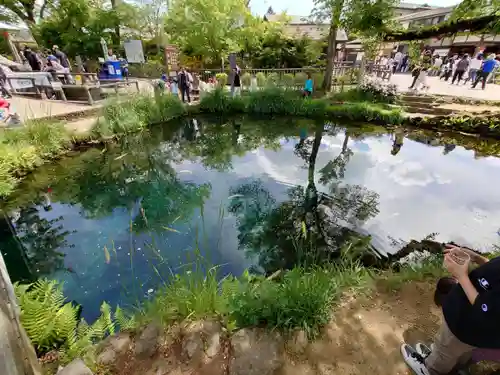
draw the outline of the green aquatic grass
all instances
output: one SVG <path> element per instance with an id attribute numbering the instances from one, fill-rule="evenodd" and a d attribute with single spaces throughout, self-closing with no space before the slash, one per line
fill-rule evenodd
<path id="1" fill-rule="evenodd" d="M 390 108 L 386 105 L 369 101 L 351 102 L 340 104 L 331 104 L 327 98 L 302 98 L 298 90 L 290 90 L 274 87 L 269 87 L 263 90 L 247 93 L 241 97 L 232 97 L 227 93 L 221 90 L 216 90 L 203 96 L 199 107 L 201 112 L 216 113 L 245 113 L 263 115 L 289 115 L 322 119 L 346 119 L 354 121 L 371 122 L 394 125 L 401 124 L 404 119 L 403 112 L 397 108 Z"/>
<path id="2" fill-rule="evenodd" d="M 42 121 L 27 121 L 23 127 L 11 129 L 5 129 L 0 131 L 0 196 L 6 196 L 10 194 L 17 184 L 18 177 L 27 173 L 46 162 L 52 160 L 70 147 L 70 137 L 61 122 Z"/>

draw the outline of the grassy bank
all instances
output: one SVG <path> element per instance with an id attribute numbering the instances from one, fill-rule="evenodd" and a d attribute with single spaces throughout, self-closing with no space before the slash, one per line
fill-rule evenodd
<path id="1" fill-rule="evenodd" d="M 305 268 L 298 266 L 288 271 L 277 272 L 269 277 L 254 275 L 245 272 L 241 277 L 223 276 L 218 273 L 218 267 L 207 268 L 203 260 L 198 260 L 183 273 L 173 276 L 155 295 L 138 306 L 135 314 L 126 314 L 119 307 L 114 310 L 103 300 L 101 310 L 101 316 L 90 325 L 79 318 L 78 307 L 67 301 L 62 294 L 62 285 L 54 281 L 43 280 L 31 285 L 16 285 L 15 289 L 21 308 L 21 321 L 40 356 L 55 349 L 59 352 L 59 362 L 65 364 L 78 356 L 94 368 L 96 344 L 108 335 L 112 335 L 121 330 L 139 330 L 150 322 L 159 323 L 166 328 L 175 323 L 187 320 L 215 319 L 221 322 L 229 332 L 246 327 L 263 327 L 285 333 L 300 329 L 305 331 L 309 338 L 315 338 L 329 321 L 343 295 L 348 291 L 350 295 L 369 292 L 376 283 L 383 282 L 393 291 L 409 281 L 424 280 L 428 277 L 436 278 L 442 274 L 442 268 L 434 258 L 419 265 L 403 265 L 398 272 L 380 272 L 361 266 L 357 261 L 345 260 L 316 267 Z"/>
<path id="2" fill-rule="evenodd" d="M 341 119 L 353 121 L 374 122 L 381 124 L 397 125 L 402 123 L 404 119 L 403 113 L 398 109 L 390 108 L 386 105 L 367 101 L 358 101 L 338 103 L 337 98 L 327 99 L 303 99 L 298 91 L 283 90 L 278 88 L 271 88 L 261 91 L 251 92 L 244 96 L 232 97 L 220 90 L 205 94 L 200 101 L 199 110 L 203 113 L 220 113 L 227 114 L 242 113 L 264 115 L 288 115 L 322 119 Z"/>
<path id="3" fill-rule="evenodd" d="M 48 161 L 50 161 L 59 156 L 69 148 L 71 144 L 71 140 L 62 123 L 58 122 L 53 122 L 52 121 L 30 121 L 26 123 L 24 127 L 0 132 L 0 196 L 7 196 L 15 187 L 19 178 L 28 172 Z"/>

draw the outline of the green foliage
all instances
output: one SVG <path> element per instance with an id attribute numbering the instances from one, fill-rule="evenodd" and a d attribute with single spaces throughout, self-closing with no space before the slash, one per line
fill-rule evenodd
<path id="1" fill-rule="evenodd" d="M 305 73 L 301 72 L 300 72 L 295 75 L 295 85 L 302 87 L 303 87 L 307 79 L 307 75 Z"/>
<path id="2" fill-rule="evenodd" d="M 329 105 L 326 99 L 303 99 L 299 91 L 287 90 L 274 87 L 247 94 L 242 97 L 231 97 L 218 90 L 204 96 L 199 108 L 203 112 L 213 112 L 225 113 L 244 112 L 254 114 L 277 115 L 291 115 L 318 118 L 344 118 L 357 121 L 374 121 L 383 124 L 399 124 L 403 122 L 403 113 L 398 109 L 388 109 L 380 104 L 365 102 L 359 102 Z"/>
<path id="3" fill-rule="evenodd" d="M 249 87 L 251 84 L 251 74 L 247 72 L 241 76 L 241 84 L 244 86 Z"/>
<path id="4" fill-rule="evenodd" d="M 293 87 L 295 83 L 295 80 L 293 74 L 287 73 L 283 75 L 283 85 L 286 87 Z"/>
<path id="5" fill-rule="evenodd" d="M 242 112 L 244 112 L 245 108 L 245 103 L 242 97 L 238 96 L 232 98 L 224 89 L 218 88 L 212 92 L 202 97 L 200 101 L 200 110 L 204 112 L 215 113 Z"/>
<path id="6" fill-rule="evenodd" d="M 79 318 L 79 312 L 80 308 L 67 301 L 62 292 L 63 284 L 53 280 L 42 279 L 32 284 L 15 284 L 14 287 L 21 311 L 21 322 L 38 353 L 44 353 L 54 349 L 59 349 L 62 363 L 67 363 L 76 358 L 82 358 L 88 362 L 93 363 L 93 344 L 107 336 L 115 333 L 115 324 L 110 306 L 104 301 L 101 306 L 101 315 L 93 324 L 89 325 L 84 320 Z M 117 321 L 122 329 L 131 329 L 136 327 L 135 319 L 128 317 L 118 306 L 115 315 Z"/>
<path id="7" fill-rule="evenodd" d="M 7 196 L 15 186 L 16 182 L 16 177 L 20 176 L 59 155 L 69 147 L 69 137 L 62 123 L 56 122 L 34 120 L 26 122 L 25 127 L 0 131 L 0 196 Z"/>
<path id="8" fill-rule="evenodd" d="M 244 0 L 217 0 L 213 1 L 203 0 L 181 0 L 173 3 L 169 10 L 165 24 L 165 30 L 169 35 L 173 43 L 184 46 L 190 51 L 190 56 L 201 56 L 210 63 L 216 65 L 220 64 L 222 58 L 226 59 L 230 51 L 239 51 L 243 44 L 243 39 L 244 28 L 239 27 L 239 22 L 252 19 Z"/>
<path id="9" fill-rule="evenodd" d="M 257 84 L 259 87 L 264 87 L 266 82 L 266 77 L 264 73 L 260 72 L 259 72 L 256 74 Z"/>
<path id="10" fill-rule="evenodd" d="M 399 290 L 404 285 L 410 282 L 430 280 L 435 281 L 441 277 L 445 276 L 446 272 L 442 265 L 443 260 L 441 256 L 433 255 L 416 265 L 401 265 L 397 271 L 389 271 L 383 272 L 380 276 L 380 280 L 382 281 L 382 285 L 388 290 Z"/>
<path id="11" fill-rule="evenodd" d="M 227 85 L 228 79 L 228 75 L 225 73 L 217 73 L 216 76 L 217 81 L 219 86 L 223 88 Z"/>
<path id="12" fill-rule="evenodd" d="M 186 114 L 186 109 L 178 97 L 167 93 L 161 93 L 153 97 L 147 94 L 133 96 L 124 100 L 112 100 L 105 105 L 102 111 L 102 115 L 93 131 L 98 136 L 102 136 L 121 135 L 139 131 L 145 128 L 149 125 L 155 123 L 168 121 Z"/>
<path id="13" fill-rule="evenodd" d="M 267 75 L 266 85 L 269 87 L 276 87 L 279 85 L 280 81 L 279 74 L 275 72 L 272 72 Z"/>
<path id="14" fill-rule="evenodd" d="M 334 303 L 347 288 L 367 286 L 369 275 L 366 269 L 354 264 L 349 265 L 331 265 L 319 268 L 308 269 L 297 267 L 285 273 L 282 280 L 278 281 L 261 278 L 253 279 L 247 275 L 246 279 L 239 284 L 238 289 L 231 294 L 229 300 L 230 317 L 239 327 L 264 325 L 270 328 L 277 328 L 283 330 L 304 329 L 311 338 L 317 335 L 321 327 L 329 321 Z"/>
<path id="15" fill-rule="evenodd" d="M 136 14 L 135 7 L 124 2 L 112 7 L 111 3 L 101 4 L 84 0 L 62 0 L 55 2 L 49 2 L 49 15 L 33 28 L 34 34 L 44 47 L 49 48 L 56 44 L 70 56 L 82 55 L 91 58 L 103 57 L 103 53 L 100 41 L 103 37 L 111 47 L 111 42 L 117 44 L 115 31 L 116 24 L 126 27 L 134 27 L 133 22 Z M 116 44 L 115 48 L 121 47 Z"/>
<path id="16" fill-rule="evenodd" d="M 161 62 L 157 61 L 148 61 L 143 64 L 129 64 L 129 68 L 128 66 L 130 76 L 133 77 L 146 78 L 159 79 L 165 71 L 165 66 Z"/>

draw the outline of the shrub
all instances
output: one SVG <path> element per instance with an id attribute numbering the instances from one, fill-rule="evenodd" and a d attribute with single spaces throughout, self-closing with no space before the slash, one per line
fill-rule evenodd
<path id="1" fill-rule="evenodd" d="M 243 86 L 249 87 L 251 84 L 251 74 L 247 72 L 248 73 L 244 73 L 241 77 L 241 82 Z"/>
<path id="2" fill-rule="evenodd" d="M 129 69 L 129 73 L 131 77 L 147 78 L 160 78 L 165 71 L 165 67 L 160 62 L 156 61 L 148 61 L 147 63 L 141 64 L 129 64 L 128 69 Z"/>
<path id="3" fill-rule="evenodd" d="M 216 76 L 217 81 L 219 86 L 221 87 L 225 87 L 227 85 L 228 79 L 228 75 L 225 73 L 217 73 Z"/>
<path id="4" fill-rule="evenodd" d="M 307 77 L 306 73 L 300 72 L 295 74 L 295 85 L 298 86 L 303 87 L 307 79 Z"/>
<path id="5" fill-rule="evenodd" d="M 366 285 L 369 278 L 368 272 L 363 268 L 356 265 L 344 265 L 342 266 L 328 266 L 321 268 L 306 269 L 298 267 L 286 272 L 280 282 L 267 279 L 244 281 L 240 284 L 238 289 L 230 294 L 229 301 L 230 318 L 240 327 L 264 325 L 272 329 L 277 328 L 287 330 L 299 328 L 304 329 L 311 338 L 317 335 L 321 327 L 329 321 L 333 304 L 348 287 L 357 287 Z"/>
<path id="6" fill-rule="evenodd" d="M 181 101 L 178 96 L 167 93 L 163 93 L 155 97 L 156 102 L 155 105 L 156 106 L 155 117 L 149 119 L 149 123 L 158 122 L 166 122 L 178 117 L 182 116 L 186 114 L 186 108 Z"/>
<path id="7" fill-rule="evenodd" d="M 313 83 L 314 87 L 316 90 L 320 90 L 322 87 L 323 80 L 324 78 L 324 74 L 319 72 L 316 72 L 312 74 Z"/>
<path id="8" fill-rule="evenodd" d="M 291 88 L 295 86 L 295 80 L 293 74 L 287 73 L 283 75 L 283 85 L 288 88 Z"/>
<path id="9" fill-rule="evenodd" d="M 207 93 L 201 98 L 200 105 L 200 110 L 206 112 L 214 113 L 218 112 L 222 113 L 235 112 L 245 112 L 245 104 L 244 99 L 240 96 L 232 97 L 222 89 L 218 88 L 212 92 Z"/>
<path id="10" fill-rule="evenodd" d="M 247 109 L 249 113 L 264 114 L 298 114 L 300 108 L 301 108 L 303 100 L 302 99 L 297 92 L 287 91 L 277 88 L 268 88 L 258 92 L 250 93 L 248 97 L 248 105 Z"/>
<path id="11" fill-rule="evenodd" d="M 264 87 L 266 83 L 266 77 L 264 73 L 263 72 L 259 72 L 256 74 L 257 84 L 260 87 Z"/>
<path id="12" fill-rule="evenodd" d="M 357 90 L 359 93 L 361 101 L 362 100 L 379 102 L 390 103 L 394 103 L 396 99 L 397 93 L 397 86 L 393 84 L 387 84 L 382 81 L 378 79 L 366 79 L 358 86 Z"/>
<path id="13" fill-rule="evenodd" d="M 278 86 L 280 82 L 279 75 L 278 73 L 274 72 L 270 73 L 269 73 L 266 80 L 266 86 L 270 87 L 274 87 Z"/>

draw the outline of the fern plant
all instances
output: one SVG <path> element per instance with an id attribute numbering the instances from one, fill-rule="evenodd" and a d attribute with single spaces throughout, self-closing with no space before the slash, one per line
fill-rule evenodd
<path id="1" fill-rule="evenodd" d="M 61 362 L 65 364 L 78 357 L 89 363 L 94 363 L 94 344 L 108 335 L 113 335 L 116 330 L 115 319 L 121 329 L 132 329 L 136 327 L 135 317 L 128 317 L 118 306 L 114 315 L 109 304 L 103 302 L 100 309 L 101 315 L 91 326 L 83 319 L 79 319 L 79 308 L 66 300 L 62 291 L 62 283 L 52 280 L 42 279 L 32 284 L 22 285 L 16 283 L 14 286 L 21 310 L 21 322 L 35 347 L 38 353 L 44 353 L 55 348 L 59 349 Z"/>

